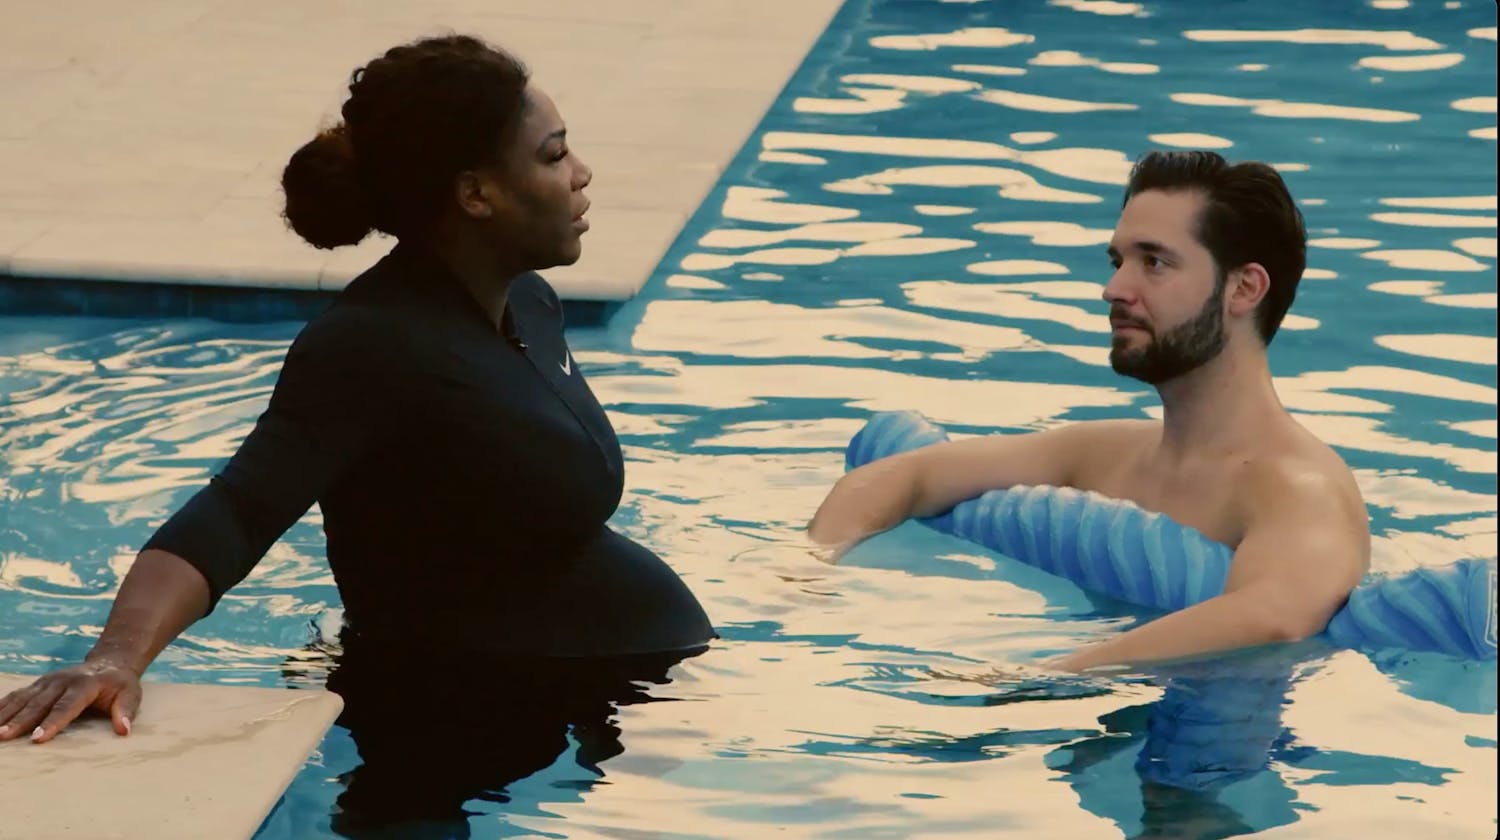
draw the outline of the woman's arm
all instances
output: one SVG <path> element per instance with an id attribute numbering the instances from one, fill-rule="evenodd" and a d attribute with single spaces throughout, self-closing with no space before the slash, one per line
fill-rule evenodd
<path id="1" fill-rule="evenodd" d="M 0 698 L 0 741 L 9 740 L 29 732 L 34 742 L 45 743 L 90 707 L 111 716 L 117 734 L 128 735 L 141 698 L 139 678 L 161 650 L 209 609 L 209 585 L 203 575 L 184 559 L 163 551 L 142 551 L 123 582 L 101 636 L 82 664 L 48 674 L 31 685 Z"/>
<path id="2" fill-rule="evenodd" d="M 225 592 L 245 578 L 268 549 L 394 421 L 402 383 L 393 375 L 402 361 L 393 350 L 392 330 L 375 319 L 343 314 L 311 323 L 289 350 L 268 408 L 225 467 L 150 537 L 122 585 L 100 639 L 82 664 L 51 673 L 0 700 L 0 741 L 31 731 L 36 742 L 50 739 L 90 706 L 112 714 L 116 732 L 125 736 L 140 702 L 139 678 L 164 648 L 195 621 L 211 611 Z"/>

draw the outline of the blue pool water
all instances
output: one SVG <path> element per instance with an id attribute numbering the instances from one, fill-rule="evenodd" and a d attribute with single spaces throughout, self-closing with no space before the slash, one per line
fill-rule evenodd
<path id="1" fill-rule="evenodd" d="M 724 638 L 653 693 L 682 701 L 621 710 L 624 752 L 593 772 L 565 756 L 511 789 L 510 803 L 473 802 L 472 836 L 901 837 L 1466 837 L 1495 833 L 1495 664 L 1302 648 L 1153 682 L 1038 681 L 1017 667 L 1148 617 L 966 544 L 909 525 L 869 543 L 836 569 L 815 563 L 797 548 L 804 524 L 841 470 L 843 445 L 873 410 L 917 408 L 955 432 L 1023 431 L 1069 420 L 1153 414 L 1152 394 L 1107 369 L 1103 255 L 1129 161 L 1149 147 L 1204 146 L 1280 165 L 1310 224 L 1310 270 L 1270 357 L 1284 403 L 1350 462 L 1369 505 L 1378 573 L 1496 554 L 1495 6 L 1481 1 L 1311 4 L 865 2 L 854 0 L 838 15 L 645 288 L 607 327 L 575 330 L 569 340 L 627 447 L 627 492 L 616 524 L 666 557 L 704 601 Z M 0 670 L 35 674 L 82 656 L 103 621 L 122 570 L 151 530 L 229 455 L 263 406 L 296 325 L 2 317 L 0 340 Z M 338 607 L 315 510 L 277 544 L 254 574 L 158 661 L 158 679 L 257 685 L 320 685 L 328 660 L 308 643 L 337 626 Z M 261 840 L 329 836 L 329 810 L 357 756 L 346 733 L 334 728 L 260 832 Z"/>

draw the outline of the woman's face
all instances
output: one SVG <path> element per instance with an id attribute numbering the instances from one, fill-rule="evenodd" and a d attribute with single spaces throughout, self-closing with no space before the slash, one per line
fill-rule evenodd
<path id="1" fill-rule="evenodd" d="M 526 102 L 519 125 L 502 156 L 503 163 L 486 177 L 483 192 L 491 211 L 483 221 L 489 235 L 508 257 L 520 258 L 526 268 L 539 269 L 575 263 L 581 255 L 581 237 L 589 225 L 585 216 L 590 204 L 583 192 L 592 179 L 592 171 L 568 146 L 564 122 L 550 96 L 533 84 L 525 90 Z"/>

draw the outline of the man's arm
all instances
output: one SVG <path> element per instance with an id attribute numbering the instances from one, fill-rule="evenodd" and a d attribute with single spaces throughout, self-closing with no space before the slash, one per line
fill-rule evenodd
<path id="1" fill-rule="evenodd" d="M 1080 459 L 1092 451 L 1096 454 L 1099 443 L 1124 432 L 1131 421 L 1099 421 L 1072 424 L 1040 432 L 1018 435 L 992 435 L 936 444 L 862 465 L 840 478 L 818 509 L 809 526 L 809 536 L 820 545 L 840 555 L 863 540 L 897 526 L 909 518 L 935 516 L 991 490 L 1020 485 L 1072 486 Z"/>
<path id="2" fill-rule="evenodd" d="M 1260 645 L 1301 640 L 1322 631 L 1366 572 L 1370 555 L 1368 521 L 1356 489 L 1327 475 L 1305 474 L 1286 480 L 1273 477 L 1247 481 L 1258 508 L 1233 558 L 1224 593 L 1048 663 L 1059 670 L 1078 671 L 1102 667 L 1163 662 Z"/>

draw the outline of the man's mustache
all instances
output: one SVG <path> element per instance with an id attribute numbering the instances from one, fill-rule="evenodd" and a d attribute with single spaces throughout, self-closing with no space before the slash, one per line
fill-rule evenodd
<path id="1" fill-rule="evenodd" d="M 1109 314 L 1109 318 L 1112 323 L 1121 324 L 1138 328 L 1147 331 L 1148 333 L 1152 330 L 1149 325 L 1131 316 L 1124 309 L 1116 307 L 1111 307 Z"/>

